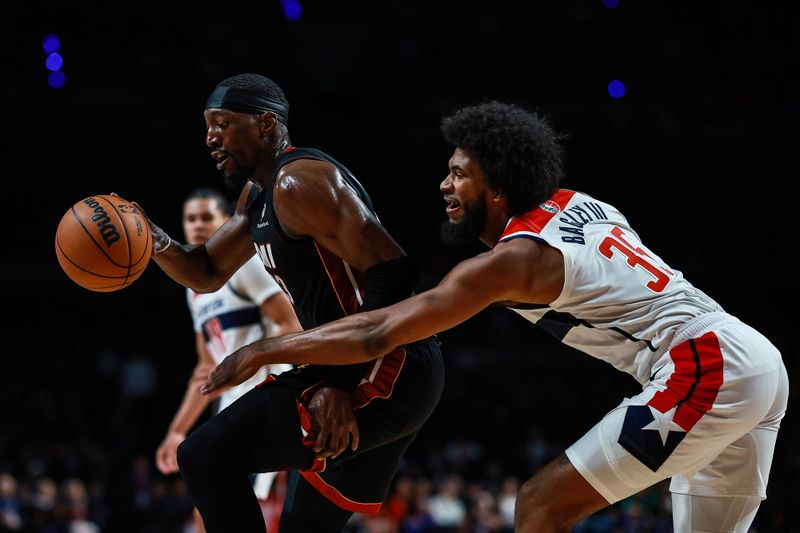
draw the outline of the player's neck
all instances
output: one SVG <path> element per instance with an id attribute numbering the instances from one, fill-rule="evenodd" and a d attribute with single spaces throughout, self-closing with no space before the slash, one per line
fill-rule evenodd
<path id="1" fill-rule="evenodd" d="M 509 217 L 504 211 L 495 212 L 489 211 L 486 225 L 479 236 L 479 238 L 483 243 L 492 248 L 497 244 L 508 223 Z"/>
<path id="2" fill-rule="evenodd" d="M 276 169 L 277 163 L 279 159 L 291 145 L 291 142 L 287 132 L 278 136 L 276 142 L 272 143 L 270 148 L 264 150 L 261 160 L 256 167 L 256 183 L 263 188 L 265 186 Z"/>

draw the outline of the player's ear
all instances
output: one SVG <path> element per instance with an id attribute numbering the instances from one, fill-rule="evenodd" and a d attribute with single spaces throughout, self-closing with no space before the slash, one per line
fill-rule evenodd
<path id="1" fill-rule="evenodd" d="M 275 126 L 277 122 L 277 118 L 273 112 L 267 111 L 259 116 L 260 135 L 263 140 L 268 134 Z"/>

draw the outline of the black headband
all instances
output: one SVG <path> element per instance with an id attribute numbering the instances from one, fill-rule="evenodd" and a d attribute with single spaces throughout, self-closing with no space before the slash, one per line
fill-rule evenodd
<path id="1" fill-rule="evenodd" d="M 211 94 L 208 99 L 206 105 L 206 109 L 225 109 L 230 111 L 253 114 L 261 114 L 268 111 L 274 112 L 281 122 L 286 123 L 288 119 L 288 105 L 271 98 L 256 94 L 248 90 L 233 88 L 223 85 L 218 85 Z"/>

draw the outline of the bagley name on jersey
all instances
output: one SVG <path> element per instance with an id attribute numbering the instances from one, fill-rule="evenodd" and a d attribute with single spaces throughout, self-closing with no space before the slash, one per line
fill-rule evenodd
<path id="1" fill-rule="evenodd" d="M 585 244 L 583 226 L 590 222 L 598 220 L 608 220 L 607 216 L 600 205 L 594 202 L 583 202 L 583 206 L 579 205 L 572 206 L 562 212 L 559 221 L 568 226 L 558 226 L 559 231 L 566 234 L 561 236 L 562 241 L 569 243 Z"/>

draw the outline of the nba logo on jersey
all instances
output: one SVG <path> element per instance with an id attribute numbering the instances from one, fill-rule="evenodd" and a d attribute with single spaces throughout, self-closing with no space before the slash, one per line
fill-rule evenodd
<path id="1" fill-rule="evenodd" d="M 554 214 L 558 213 L 561 209 L 557 203 L 552 200 L 547 200 L 547 201 L 539 205 L 539 208 L 549 213 Z"/>

